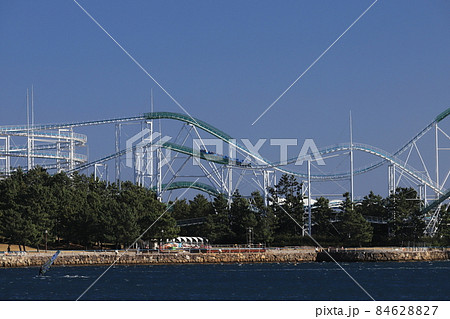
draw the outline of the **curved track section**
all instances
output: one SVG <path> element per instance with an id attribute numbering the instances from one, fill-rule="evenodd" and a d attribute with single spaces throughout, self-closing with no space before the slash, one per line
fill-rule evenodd
<path id="1" fill-rule="evenodd" d="M 412 146 L 418 140 L 430 130 L 431 130 L 434 125 L 440 122 L 450 115 L 450 108 L 449 108 L 438 115 L 433 122 L 428 125 L 422 130 L 403 146 L 390 156 L 396 157 Z M 354 171 L 354 175 L 362 174 L 377 168 L 385 164 L 388 160 L 384 159 L 383 160 L 369 165 Z M 350 172 L 334 175 L 329 175 L 332 177 L 329 179 L 348 179 L 350 176 Z M 339 146 L 340 144 L 326 148 L 319 150 L 319 155 L 324 155 L 333 152 L 328 150 Z M 295 158 L 287 161 L 287 163 L 292 163 L 299 159 Z M 283 164 L 277 163 L 272 163 L 273 166 L 280 166 Z M 350 148 L 346 149 L 350 151 Z M 384 150 L 382 153 L 386 153 Z"/>
<path id="2" fill-rule="evenodd" d="M 265 164 L 265 166 L 259 166 L 254 168 L 260 168 L 273 167 L 281 172 L 297 176 L 303 178 L 307 178 L 307 174 L 287 170 L 279 165 L 276 165 L 265 159 L 251 152 L 245 147 L 236 142 L 231 136 L 203 121 L 195 119 L 183 114 L 168 112 L 154 112 L 144 114 L 145 119 L 171 119 L 181 121 L 195 126 L 222 140 L 228 144 L 238 149 Z M 383 160 L 376 164 L 355 171 L 354 174 L 361 174 L 380 166 L 387 161 L 399 167 L 422 183 L 428 186 L 438 193 L 443 194 L 442 190 L 432 181 L 428 177 L 409 166 L 397 157 L 385 151 L 368 145 L 360 144 L 354 144 L 351 146 L 348 144 L 338 144 L 318 151 L 321 155 L 346 150 L 357 150 L 372 154 L 382 158 Z M 442 113 L 429 125 L 398 151 L 394 154 L 399 154 L 418 139 L 436 123 L 450 115 L 450 109 Z M 310 175 L 313 180 L 332 180 L 348 178 L 350 173 L 344 173 L 340 174 Z M 172 142 L 171 149 L 195 156 L 195 152 L 186 147 L 182 146 L 177 147 Z"/>
<path id="3" fill-rule="evenodd" d="M 135 146 L 130 148 L 122 150 L 116 153 L 111 154 L 107 156 L 91 162 L 82 164 L 73 169 L 69 170 L 66 170 L 66 173 L 70 174 L 71 173 L 89 168 L 95 165 L 96 164 L 100 164 L 106 162 L 110 160 L 126 154 L 126 153 L 134 151 L 137 147 Z"/>
<path id="4" fill-rule="evenodd" d="M 0 137 L 6 140 L 4 145 L 0 146 L 0 155 L 6 162 L 5 167 L 8 166 L 14 169 L 8 164 L 11 158 L 27 158 L 31 159 L 52 160 L 61 161 L 55 166 L 60 167 L 64 165 L 71 165 L 76 166 L 87 162 L 88 159 L 86 155 L 77 153 L 74 147 L 81 147 L 86 145 L 87 137 L 85 134 L 81 134 L 66 130 L 50 131 L 36 131 L 31 129 L 27 131 L 10 131 L 0 130 Z M 32 141 L 33 146 L 30 150 L 27 145 L 21 145 L 17 146 L 9 141 L 11 137 L 28 138 L 28 141 Z"/>
<path id="5" fill-rule="evenodd" d="M 162 147 L 184 154 L 198 158 L 199 158 L 212 162 L 220 164 L 228 165 L 232 164 L 232 162 L 229 158 L 216 154 L 211 154 L 198 151 L 186 146 L 181 145 L 170 142 L 166 142 L 162 144 Z"/>
<path id="6" fill-rule="evenodd" d="M 116 123 L 146 119 L 150 120 L 155 119 L 171 119 L 181 121 L 195 126 L 207 132 L 264 164 L 253 167 L 259 169 L 271 167 L 285 173 L 294 175 L 303 178 L 307 178 L 306 174 L 285 169 L 279 164 L 275 164 L 250 151 L 244 146 L 238 143 L 228 134 L 203 121 L 191 117 L 183 114 L 170 112 L 154 112 L 152 113 L 146 113 L 142 116 L 114 119 L 94 121 L 59 124 L 55 124 L 35 125 L 31 127 L 25 126 L 4 126 L 0 127 L 0 134 L 4 133 L 23 134 L 29 130 L 44 130 Z M 450 108 L 437 116 L 434 121 L 426 127 L 415 136 L 405 145 L 393 154 L 387 152 L 364 144 L 354 144 L 351 148 L 349 144 L 340 144 L 319 150 L 320 155 L 346 150 L 357 150 L 369 153 L 382 158 L 384 160 L 357 170 L 353 174 L 361 174 L 367 172 L 380 166 L 387 162 L 393 163 L 436 191 L 443 194 L 434 183 L 425 176 L 408 166 L 397 157 L 433 127 L 435 124 L 440 122 L 450 115 Z M 202 153 L 187 147 L 170 143 L 166 143 L 164 147 L 189 155 L 195 156 L 203 159 L 221 164 L 233 165 L 232 161 L 224 156 Z M 351 172 L 344 172 L 346 173 L 314 175 L 310 176 L 314 180 L 336 180 L 349 178 Z M 133 149 L 121 151 L 96 161 L 79 166 L 76 170 L 83 169 L 98 163 L 100 163 L 124 154 Z M 80 135 L 80 142 L 85 138 Z"/>
<path id="7" fill-rule="evenodd" d="M 411 167 L 395 156 L 392 155 L 387 152 L 369 145 L 361 144 L 353 144 L 353 148 L 348 144 L 339 144 L 334 146 L 322 149 L 318 152 L 322 155 L 330 153 L 342 151 L 356 150 L 368 153 L 382 158 L 387 161 L 400 167 L 419 181 L 425 184 L 434 190 L 443 193 L 434 182 L 429 180 L 427 176 Z M 209 154 L 200 152 L 188 147 L 169 142 L 165 142 L 162 147 L 209 161 L 221 164 L 237 166 L 243 166 L 236 163 L 236 161 L 227 157 L 216 154 Z M 314 178 L 318 180 L 333 179 L 341 179 L 346 178 L 348 173 L 343 174 L 325 175 L 314 175 Z M 370 166 L 367 168 L 363 168 L 355 171 L 355 174 L 362 174 L 373 168 Z M 300 173 L 296 173 L 288 172 L 305 178 L 308 177 Z M 281 171 L 287 172 L 289 171 L 280 168 Z"/>
<path id="8" fill-rule="evenodd" d="M 269 161 L 264 159 L 258 155 L 251 152 L 244 146 L 236 142 L 231 136 L 224 132 L 205 122 L 188 116 L 183 114 L 178 113 L 166 112 L 155 112 L 151 113 L 144 113 L 144 117 L 147 119 L 171 119 L 181 121 L 186 123 L 191 124 L 205 131 L 229 144 L 256 159 L 268 164 L 270 163 Z"/>
<path id="9" fill-rule="evenodd" d="M 32 155 L 34 158 L 49 159 L 68 160 L 71 158 L 69 154 L 65 154 L 63 153 L 56 155 L 54 153 L 34 152 L 33 151 Z M 87 160 L 87 156 L 82 154 L 74 154 L 73 157 L 74 161 L 78 163 L 85 163 Z M 15 158 L 16 157 L 22 157 L 24 158 L 28 156 L 27 153 L 14 153 Z"/>
<path id="10" fill-rule="evenodd" d="M 449 189 L 436 200 L 432 202 L 422 210 L 422 214 L 426 214 L 432 210 L 435 209 L 442 203 L 447 199 L 450 198 L 450 189 Z"/>
<path id="11" fill-rule="evenodd" d="M 182 181 L 177 181 L 179 182 L 175 182 L 168 184 L 162 184 L 162 187 L 163 191 L 167 191 L 186 188 L 199 190 L 204 192 L 213 196 L 217 196 L 221 193 L 213 187 L 209 185 L 200 182 Z M 156 190 L 156 187 L 153 187 L 154 190 Z"/>
<path id="12" fill-rule="evenodd" d="M 85 144 L 87 141 L 87 136 L 84 134 L 65 132 L 53 132 L 37 131 L 33 131 L 29 133 L 25 131 L 11 131 L 13 132 L 6 131 L 8 135 L 13 136 L 17 136 L 37 138 L 56 139 L 71 139 L 75 142 L 79 144 Z M 0 130 L 0 136 L 6 132 Z"/>
<path id="13" fill-rule="evenodd" d="M 389 162 L 399 167 L 410 175 L 417 179 L 419 181 L 433 189 L 441 194 L 443 194 L 442 190 L 439 187 L 435 182 L 431 180 L 424 174 L 418 171 L 406 163 L 402 160 L 386 151 L 372 146 L 360 143 L 353 143 L 352 147 L 349 143 L 347 144 L 339 144 L 319 150 L 320 155 L 325 155 L 331 153 L 342 151 L 346 151 L 355 150 L 360 151 L 374 155 L 383 159 L 383 161 L 380 165 L 386 162 Z M 348 178 L 350 173 L 343 173 L 341 174 L 337 174 L 325 175 L 327 179 L 341 179 Z M 374 164 L 357 170 L 353 174 L 362 174 L 374 169 Z"/>

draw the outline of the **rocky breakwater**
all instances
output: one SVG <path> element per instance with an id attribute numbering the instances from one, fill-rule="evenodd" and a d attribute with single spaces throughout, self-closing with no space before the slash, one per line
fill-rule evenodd
<path id="1" fill-rule="evenodd" d="M 270 251 L 262 253 L 217 253 L 183 254 L 178 254 L 175 256 L 159 255 L 157 263 L 165 264 L 166 263 L 244 263 L 259 263 L 263 262 L 268 263 L 297 262 L 313 262 L 316 258 L 316 254 L 314 251 L 300 252 L 285 252 Z"/>
<path id="2" fill-rule="evenodd" d="M 129 252 L 122 255 L 111 252 L 62 252 L 54 263 L 55 266 L 98 265 L 109 265 L 116 261 L 116 264 L 124 264 L 128 265 L 139 264 L 182 264 L 205 263 L 240 263 L 281 262 L 312 262 L 316 260 L 316 253 L 313 251 L 288 251 L 282 252 L 273 250 L 262 253 L 190 253 L 180 252 L 176 253 L 148 254 L 145 253 L 139 254 Z M 6 268 L 13 267 L 34 267 L 41 266 L 51 257 L 51 253 L 34 254 L 33 253 L 21 255 L 0 255 L 0 267 Z"/>
<path id="3" fill-rule="evenodd" d="M 317 262 L 326 261 L 332 261 L 331 257 L 335 260 L 341 262 L 371 262 L 394 261 L 400 262 L 405 261 L 429 261 L 450 260 L 450 250 L 434 249 L 425 249 L 419 250 L 398 248 L 396 249 L 368 250 L 358 249 L 356 250 L 346 249 L 327 251 L 328 252 L 322 251 L 317 253 Z"/>
<path id="4" fill-rule="evenodd" d="M 62 252 L 53 264 L 56 266 L 111 265 L 112 263 L 128 265 L 143 264 L 190 264 L 201 263 L 205 264 L 246 263 L 291 263 L 332 261 L 331 256 L 334 260 L 342 262 L 371 262 L 394 261 L 425 261 L 450 260 L 450 250 L 404 250 L 400 248 L 387 248 L 385 249 L 338 249 L 326 251 L 315 251 L 314 249 L 270 250 L 258 253 L 192 253 L 182 252 L 160 253 L 142 253 L 128 252 L 123 254 L 112 251 L 106 252 Z M 21 267 L 38 267 L 47 262 L 53 253 L 37 253 L 0 255 L 0 268 Z"/>

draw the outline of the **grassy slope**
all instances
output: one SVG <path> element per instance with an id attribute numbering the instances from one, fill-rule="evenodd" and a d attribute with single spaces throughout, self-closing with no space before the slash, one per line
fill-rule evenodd
<path id="1" fill-rule="evenodd" d="M 6 244 L 1 244 L 0 242 L 0 251 L 7 251 L 8 245 Z M 17 245 L 11 245 L 10 247 L 11 251 L 19 251 L 19 246 Z M 36 248 L 34 248 L 26 246 L 26 250 L 29 251 L 36 251 Z"/>

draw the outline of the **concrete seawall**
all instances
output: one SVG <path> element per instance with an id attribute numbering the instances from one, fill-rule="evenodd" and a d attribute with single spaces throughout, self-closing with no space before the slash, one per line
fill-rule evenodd
<path id="1" fill-rule="evenodd" d="M 317 255 L 316 261 L 332 261 L 330 256 L 337 261 L 344 262 L 371 262 L 394 261 L 402 262 L 405 261 L 429 261 L 450 260 L 450 251 L 446 250 L 434 250 L 412 251 L 380 251 L 348 250 L 346 251 L 329 252 L 327 255 L 325 252 L 319 252 Z"/>
<path id="2" fill-rule="evenodd" d="M 409 261 L 425 261 L 450 260 L 450 250 L 399 251 L 395 250 L 344 250 L 325 252 L 317 252 L 313 250 L 269 250 L 262 253 L 169 253 L 137 254 L 133 252 L 129 252 L 122 255 L 116 264 L 125 264 L 129 265 L 140 264 L 184 264 L 207 263 L 259 263 L 263 262 L 274 263 L 291 262 L 289 263 L 331 261 L 330 254 L 336 261 L 351 262 Z M 120 256 L 113 252 L 62 252 L 53 265 L 75 266 L 90 265 L 110 265 Z M 0 255 L 0 268 L 23 267 L 27 267 L 40 266 L 49 259 L 52 253 L 46 253 L 36 254 L 31 253 L 24 255 Z"/>

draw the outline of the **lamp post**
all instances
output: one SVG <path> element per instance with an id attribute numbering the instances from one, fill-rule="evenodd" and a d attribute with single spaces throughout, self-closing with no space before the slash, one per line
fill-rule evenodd
<path id="1" fill-rule="evenodd" d="M 45 230 L 45 252 L 47 252 L 47 236 L 48 232 L 49 231 Z"/>
<path id="2" fill-rule="evenodd" d="M 253 229 L 252 227 L 248 227 L 247 230 L 248 230 L 247 237 L 247 243 L 249 248 L 251 248 L 251 247 L 253 243 L 253 232 L 252 234 Z"/>
<path id="3" fill-rule="evenodd" d="M 162 229 L 161 232 L 161 240 L 160 251 L 162 249 L 164 241 L 163 242 L 164 233 L 164 229 Z"/>

